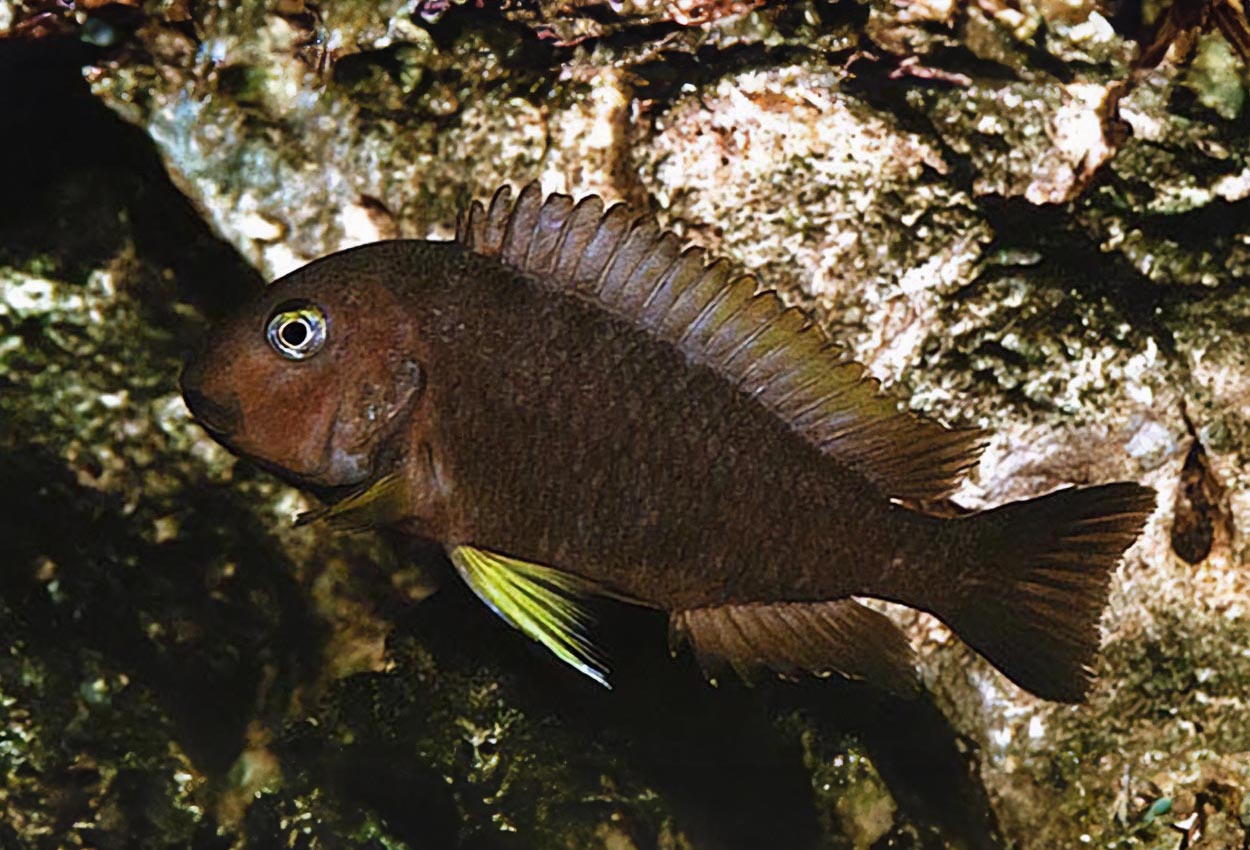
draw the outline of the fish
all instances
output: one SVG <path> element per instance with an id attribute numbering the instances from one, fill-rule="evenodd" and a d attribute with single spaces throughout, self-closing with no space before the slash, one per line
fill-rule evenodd
<path id="1" fill-rule="evenodd" d="M 212 331 L 180 375 L 182 395 L 195 421 L 226 448 L 316 497 L 323 506 L 300 518 L 351 531 L 388 528 L 443 547 L 459 576 L 491 610 L 564 662 L 609 686 L 609 662 L 596 646 L 589 600 L 603 596 L 667 612 L 673 653 L 688 645 L 705 677 L 846 677 L 902 694 L 919 688 L 913 646 L 892 619 L 863 600 L 876 598 L 931 613 L 1015 684 L 1047 700 L 1080 703 L 1090 691 L 1112 573 L 1155 507 L 1155 491 L 1134 481 L 1070 487 L 978 512 L 952 510 L 951 495 L 977 463 L 988 436 L 977 427 L 952 428 L 908 410 L 823 330 L 816 319 L 730 263 L 662 228 L 653 217 L 591 195 L 577 199 L 529 184 L 516 195 L 504 186 L 486 204 L 476 200 L 459 216 L 454 240 L 386 240 L 333 253 L 282 277 Z"/>

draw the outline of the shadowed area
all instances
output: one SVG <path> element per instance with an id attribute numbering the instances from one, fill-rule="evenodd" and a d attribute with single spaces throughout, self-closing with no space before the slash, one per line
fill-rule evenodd
<path id="1" fill-rule="evenodd" d="M 6 569 L 0 576 L 0 592 L 21 621 L 23 639 L 30 647 L 45 647 L 70 668 L 81 663 L 82 653 L 97 655 L 151 693 L 173 723 L 175 736 L 196 764 L 209 773 L 224 774 L 242 747 L 244 726 L 255 716 L 257 692 L 262 676 L 276 676 L 268 686 L 286 692 L 314 673 L 321 633 L 283 563 L 283 555 L 265 542 L 265 531 L 222 490 L 189 487 L 184 494 L 185 515 L 179 536 L 155 543 L 116 499 L 78 484 L 60 462 L 26 446 L 5 445 L 0 451 L 0 488 L 7 494 L 27 494 L 10 502 L 0 519 Z M 220 569 L 229 563 L 238 579 L 221 586 Z"/>
<path id="2" fill-rule="evenodd" d="M 91 95 L 81 69 L 98 52 L 93 47 L 66 35 L 34 41 L 0 40 L 0 159 L 4 173 L 4 203 L 0 205 L 0 258 L 19 265 L 41 257 L 52 258 L 71 279 L 112 256 L 120 240 L 129 236 L 142 257 L 171 271 L 179 297 L 201 309 L 209 318 L 218 316 L 262 285 L 264 280 L 233 249 L 210 232 L 190 201 L 173 186 L 148 135 L 127 123 Z"/>

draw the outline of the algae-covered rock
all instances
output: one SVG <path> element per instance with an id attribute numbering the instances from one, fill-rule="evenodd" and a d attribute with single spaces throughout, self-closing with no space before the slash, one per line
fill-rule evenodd
<path id="1" fill-rule="evenodd" d="M 1243 847 L 1250 827 L 1250 611 L 1250 334 L 1244 279 L 1250 264 L 1250 136 L 1244 125 L 1246 70 L 1216 33 L 1149 70 L 1137 67 L 1132 16 L 1096 3 L 312 3 L 0 4 L 0 94 L 13 199 L 0 214 L 0 472 L 18 503 L 3 516 L 5 657 L 0 669 L 4 772 L 0 841 L 20 846 L 759 847 Z M 953 423 L 989 427 L 993 441 L 955 500 L 976 509 L 1071 484 L 1136 479 L 1159 490 L 1159 509 L 1114 581 L 1096 687 L 1085 706 L 1047 704 L 1017 690 L 928 616 L 885 605 L 918 645 L 927 695 L 909 703 L 842 681 L 707 689 L 688 659 L 667 657 L 663 618 L 604 603 L 599 630 L 617 667 L 612 694 L 559 669 L 492 617 L 449 576 L 440 556 L 388 540 L 289 527 L 304 498 L 220 450 L 191 425 L 176 393 L 176 370 L 199 333 L 264 280 L 349 244 L 396 236 L 446 238 L 466 200 L 533 179 L 573 194 L 595 191 L 649 208 L 668 226 L 750 267 L 817 318 L 913 407 Z"/>

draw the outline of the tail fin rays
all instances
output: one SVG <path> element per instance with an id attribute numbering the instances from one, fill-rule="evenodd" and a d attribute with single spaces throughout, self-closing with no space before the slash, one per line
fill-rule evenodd
<path id="1" fill-rule="evenodd" d="M 963 578 L 948 609 L 936 612 L 969 644 L 1018 685 L 1042 697 L 1063 702 L 1083 701 L 1092 681 L 1091 667 L 1100 646 L 1100 617 L 1107 601 L 1111 574 L 1124 551 L 1134 542 L 1155 505 L 1155 491 L 1130 482 L 1061 490 L 1033 500 L 1011 504 L 957 521 L 971 525 L 971 556 L 962 567 Z"/>

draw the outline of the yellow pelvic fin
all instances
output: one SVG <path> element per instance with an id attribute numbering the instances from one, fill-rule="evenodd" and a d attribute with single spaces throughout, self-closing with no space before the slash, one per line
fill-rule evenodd
<path id="1" fill-rule="evenodd" d="M 389 474 L 330 506 L 300 514 L 295 521 L 296 527 L 323 520 L 337 531 L 358 532 L 373 529 L 408 517 L 410 505 L 403 479 L 398 474 Z"/>
<path id="2" fill-rule="evenodd" d="M 608 669 L 586 633 L 586 627 L 593 620 L 578 600 L 590 590 L 586 583 L 564 572 L 469 546 L 457 546 L 449 551 L 451 560 L 462 577 L 478 597 L 508 623 L 548 649 L 558 658 L 605 687 L 611 687 L 607 680 Z"/>

